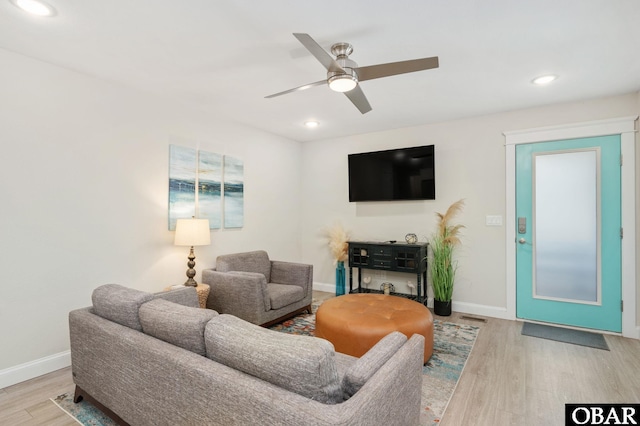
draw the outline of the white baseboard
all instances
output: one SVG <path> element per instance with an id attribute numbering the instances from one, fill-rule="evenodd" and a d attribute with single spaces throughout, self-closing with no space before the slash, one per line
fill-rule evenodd
<path id="1" fill-rule="evenodd" d="M 508 315 L 506 307 L 500 307 L 476 304 L 472 303 L 464 302 L 459 302 L 453 301 L 452 310 L 456 312 L 477 315 L 490 317 L 509 320 L 513 320 L 516 319 Z"/>
<path id="2" fill-rule="evenodd" d="M 59 369 L 67 367 L 71 365 L 71 361 L 70 350 L 52 355 L 36 360 L 5 369 L 0 371 L 0 389 L 55 371 Z"/>
<path id="3" fill-rule="evenodd" d="M 331 293 L 335 293 L 335 284 L 331 284 L 315 282 L 313 284 L 313 290 Z"/>
<path id="4" fill-rule="evenodd" d="M 456 312 L 490 317 L 502 319 L 512 320 L 516 319 L 508 315 L 506 308 L 463 302 L 459 302 L 453 301 L 452 310 Z M 315 282 L 313 284 L 313 290 L 334 293 L 335 293 L 335 284 L 331 284 Z M 428 306 L 432 308 L 433 306 L 433 298 L 428 298 Z"/>

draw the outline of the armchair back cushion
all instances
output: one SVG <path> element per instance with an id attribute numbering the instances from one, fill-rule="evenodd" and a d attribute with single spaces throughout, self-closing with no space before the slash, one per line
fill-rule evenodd
<path id="1" fill-rule="evenodd" d="M 218 256 L 216 262 L 216 270 L 220 272 L 240 271 L 260 273 L 265 276 L 267 283 L 271 282 L 271 262 L 266 251 L 253 251 L 251 252 L 239 253 L 235 254 L 223 255 Z"/>

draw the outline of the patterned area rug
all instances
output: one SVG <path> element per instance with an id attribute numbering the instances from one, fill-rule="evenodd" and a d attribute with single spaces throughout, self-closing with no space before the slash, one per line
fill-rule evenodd
<path id="1" fill-rule="evenodd" d="M 472 349 L 479 331 L 479 327 L 442 321 L 434 319 L 434 348 L 433 355 L 423 368 L 422 407 L 420 425 L 437 425 L 440 421 L 452 396 L 460 376 Z M 269 328 L 283 332 L 313 336 L 315 329 L 315 313 L 318 305 L 313 304 L 313 314 L 303 314 Z"/>
<path id="2" fill-rule="evenodd" d="M 438 424 L 444 413 L 475 342 L 479 329 L 478 327 L 440 321 L 436 319 L 434 323 L 434 353 L 423 369 L 422 408 L 420 424 L 430 426 Z M 77 404 L 73 403 L 73 394 L 63 394 L 51 400 L 81 424 L 87 426 L 114 426 L 114 422 L 89 403 L 84 401 Z M 318 305 L 314 304 L 313 309 L 314 314 L 303 314 L 270 328 L 277 331 L 303 335 L 313 336 L 315 328 L 315 314 Z"/>
<path id="3" fill-rule="evenodd" d="M 80 424 L 86 426 L 116 426 L 116 423 L 91 404 L 83 400 L 77 404 L 73 402 L 73 393 L 66 393 L 51 399 L 56 405 L 76 420 Z"/>

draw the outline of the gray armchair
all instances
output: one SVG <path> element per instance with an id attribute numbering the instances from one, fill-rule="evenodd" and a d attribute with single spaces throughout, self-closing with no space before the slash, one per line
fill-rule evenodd
<path id="1" fill-rule="evenodd" d="M 218 256 L 215 268 L 202 271 L 202 281 L 210 286 L 210 292 L 207 301 L 207 308 L 226 314 L 230 314 L 255 324 L 267 326 L 304 311 L 311 313 L 313 265 L 278 261 L 271 261 L 265 251 L 254 251 L 251 252 L 231 254 Z"/>

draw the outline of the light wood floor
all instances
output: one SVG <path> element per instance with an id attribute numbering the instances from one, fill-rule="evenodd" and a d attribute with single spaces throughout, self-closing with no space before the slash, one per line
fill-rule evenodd
<path id="1" fill-rule="evenodd" d="M 611 402 L 620 403 L 640 403 L 640 341 L 613 336 L 605 336 L 611 351 L 605 351 L 524 336 L 520 334 L 521 326 L 519 322 L 488 318 L 486 323 L 463 319 L 461 314 L 456 313 L 442 320 L 479 326 L 480 330 L 476 343 L 442 421 L 442 426 L 475 425 L 564 425 L 564 404 L 568 402 L 583 403 Z M 78 425 L 48 399 L 73 390 L 70 367 L 37 378 L 0 390 L 0 425 Z M 331 294 L 314 293 L 315 299 L 326 299 Z"/>

